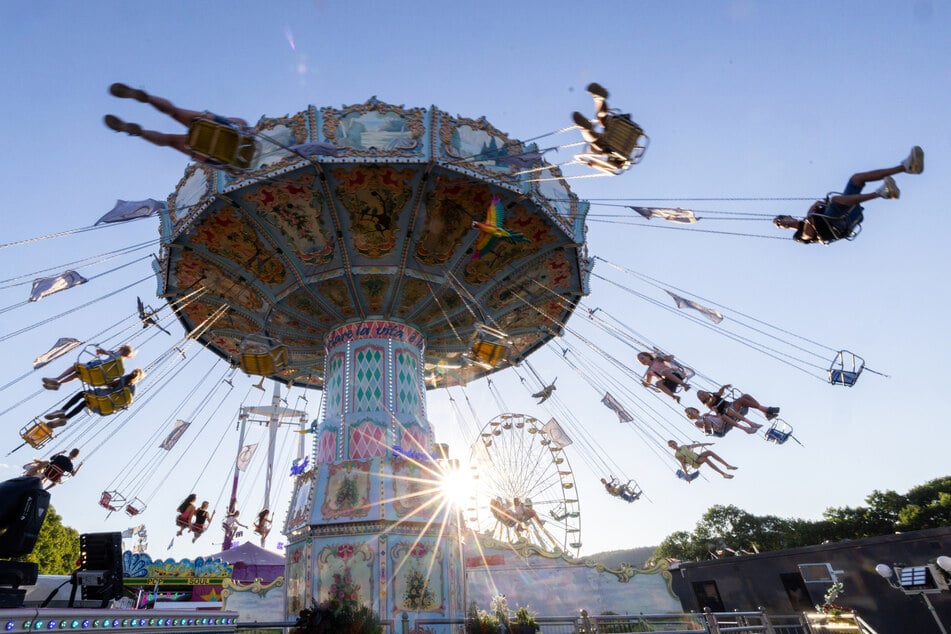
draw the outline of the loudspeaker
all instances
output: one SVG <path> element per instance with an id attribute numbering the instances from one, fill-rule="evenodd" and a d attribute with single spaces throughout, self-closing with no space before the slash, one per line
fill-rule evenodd
<path id="1" fill-rule="evenodd" d="M 12 558 L 29 554 L 34 548 L 49 506 L 50 494 L 41 487 L 39 479 L 34 477 L 22 477 L 3 482 L 0 487 L 0 558 Z"/>
<path id="2" fill-rule="evenodd" d="M 111 599 L 118 599 L 122 597 L 122 582 L 124 574 L 122 559 L 120 532 L 80 534 L 80 572 L 76 574 L 82 586 L 82 600 L 101 600 L 105 602 Z"/>

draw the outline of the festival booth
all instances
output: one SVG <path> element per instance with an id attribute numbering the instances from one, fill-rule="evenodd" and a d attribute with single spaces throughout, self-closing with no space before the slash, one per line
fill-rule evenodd
<path id="1" fill-rule="evenodd" d="M 244 624 L 256 622 L 279 621 L 284 620 L 284 579 L 285 561 L 284 557 L 260 547 L 250 542 L 246 542 L 231 549 L 211 555 L 210 558 L 223 561 L 232 567 L 232 575 L 230 579 L 224 579 L 222 586 L 222 597 L 225 609 L 239 613 L 239 621 Z"/>

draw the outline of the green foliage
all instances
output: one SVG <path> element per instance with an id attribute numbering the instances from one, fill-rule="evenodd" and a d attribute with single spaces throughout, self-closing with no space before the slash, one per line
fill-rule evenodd
<path id="1" fill-rule="evenodd" d="M 501 624 L 497 618 L 483 610 L 478 609 L 476 604 L 473 600 L 468 606 L 466 620 L 466 634 L 499 634 L 501 631 Z"/>
<path id="2" fill-rule="evenodd" d="M 291 634 L 383 634 L 383 625 L 370 608 L 355 601 L 331 599 L 320 604 L 312 604 L 311 609 L 301 610 Z"/>
<path id="3" fill-rule="evenodd" d="M 79 557 L 79 532 L 62 524 L 62 518 L 50 505 L 34 550 L 28 555 L 22 558 L 25 561 L 30 561 L 38 564 L 40 574 L 57 575 L 64 575 L 69 574 L 76 570 Z"/>
<path id="4" fill-rule="evenodd" d="M 655 550 L 654 558 L 676 558 L 682 560 L 696 560 L 743 551 L 766 551 L 813 545 L 826 542 L 877 536 L 902 531 L 918 530 L 951 525 L 951 476 L 936 479 L 911 489 L 905 496 L 892 491 L 873 491 L 865 500 L 867 506 L 831 508 L 826 509 L 821 520 L 816 521 L 770 516 L 756 516 L 734 506 L 716 505 L 707 510 L 692 532 L 678 531 L 668 536 Z"/>

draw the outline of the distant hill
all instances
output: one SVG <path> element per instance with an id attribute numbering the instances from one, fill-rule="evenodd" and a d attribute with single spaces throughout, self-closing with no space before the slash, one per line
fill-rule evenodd
<path id="1" fill-rule="evenodd" d="M 636 569 L 642 568 L 647 560 L 651 557 L 657 546 L 648 546 L 630 549 L 607 551 L 583 557 L 585 559 L 600 561 L 609 569 L 616 569 L 623 563 L 629 563 Z"/>

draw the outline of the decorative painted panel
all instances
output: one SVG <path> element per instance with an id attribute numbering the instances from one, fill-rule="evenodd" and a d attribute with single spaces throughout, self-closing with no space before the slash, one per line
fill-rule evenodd
<path id="1" fill-rule="evenodd" d="M 383 347 L 371 345 L 354 350 L 353 365 L 352 388 L 353 393 L 352 412 L 373 412 L 386 410 L 385 385 L 386 381 L 385 370 L 386 355 Z"/>

